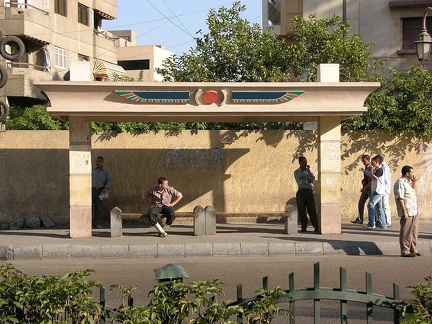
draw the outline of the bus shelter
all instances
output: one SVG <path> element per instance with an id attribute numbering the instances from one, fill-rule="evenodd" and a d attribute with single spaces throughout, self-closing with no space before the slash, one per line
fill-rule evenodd
<path id="1" fill-rule="evenodd" d="M 47 95 L 51 105 L 47 111 L 60 118 L 69 122 L 70 220 L 70 238 L 87 238 L 92 236 L 91 139 L 91 121 L 118 122 L 122 121 L 135 122 L 295 122 L 312 121 L 317 123 L 318 171 L 318 200 L 319 229 L 321 234 L 341 234 L 341 155 L 340 151 L 341 131 L 341 120 L 359 115 L 366 111 L 364 101 L 370 93 L 380 86 L 380 83 L 318 82 L 234 83 L 120 82 L 76 81 L 46 81 L 35 84 Z"/>

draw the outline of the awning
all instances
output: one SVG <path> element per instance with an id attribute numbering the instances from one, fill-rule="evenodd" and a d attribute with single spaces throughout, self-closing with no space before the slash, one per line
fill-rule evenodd
<path id="1" fill-rule="evenodd" d="M 126 71 L 121 66 L 111 63 L 103 61 L 98 59 L 94 59 L 93 65 L 94 69 L 93 72 L 95 79 L 108 80 L 116 81 L 117 80 L 116 76 L 118 76 L 122 77 L 127 76 Z"/>

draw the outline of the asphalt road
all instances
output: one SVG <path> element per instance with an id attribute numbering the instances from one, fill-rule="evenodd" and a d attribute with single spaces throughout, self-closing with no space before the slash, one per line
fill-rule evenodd
<path id="1" fill-rule="evenodd" d="M 295 287 L 300 288 L 313 287 L 313 269 L 316 262 L 320 262 L 321 276 L 320 287 L 339 287 L 339 268 L 344 267 L 347 271 L 347 289 L 365 291 L 366 271 L 372 275 L 373 293 L 392 296 L 393 283 L 400 285 L 400 295 L 403 300 L 412 297 L 407 287 L 423 281 L 425 277 L 432 275 L 432 254 L 414 258 L 403 258 L 395 256 L 301 256 L 279 257 L 224 257 L 152 259 L 84 259 L 46 260 L 17 260 L 11 262 L 14 266 L 28 275 L 61 275 L 78 270 L 89 269 L 96 270 L 90 278 L 101 283 L 107 288 L 112 284 L 118 284 L 126 288 L 134 284 L 138 286 L 132 293 L 135 305 L 146 303 L 148 291 L 155 285 L 154 270 L 168 263 L 174 263 L 182 266 L 193 280 L 208 280 L 217 278 L 225 282 L 224 288 L 226 300 L 236 300 L 236 284 L 243 284 L 243 297 L 252 297 L 262 285 L 262 278 L 268 276 L 270 289 L 279 286 L 283 289 L 288 289 L 288 276 L 293 271 L 295 275 Z M 338 303 L 323 301 L 321 305 L 321 323 L 337 323 Z M 300 316 L 296 319 L 296 323 L 311 323 L 312 303 L 303 302 L 297 305 L 297 311 Z M 365 309 L 363 305 L 350 305 L 350 323 L 365 323 L 364 317 Z M 376 323 L 391 323 L 391 313 L 378 307 L 373 317 Z M 107 293 L 107 305 L 118 306 L 120 302 L 120 291 Z M 274 323 L 287 323 L 286 318 L 278 318 Z"/>

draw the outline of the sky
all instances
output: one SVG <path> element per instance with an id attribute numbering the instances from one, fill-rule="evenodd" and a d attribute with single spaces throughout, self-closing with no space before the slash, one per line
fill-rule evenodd
<path id="1" fill-rule="evenodd" d="M 210 9 L 217 9 L 222 6 L 230 8 L 235 1 L 223 0 L 117 0 L 117 19 L 113 20 L 104 20 L 102 27 L 106 30 L 135 30 L 137 38 L 137 45 L 162 45 L 166 49 L 179 55 L 183 53 L 188 52 L 190 48 L 196 46 L 193 37 L 196 37 L 196 32 L 201 29 L 205 32 L 207 31 L 206 20 Z M 262 15 L 261 9 L 262 0 L 242 0 L 241 3 L 246 6 L 246 11 L 241 15 L 252 23 L 257 23 L 261 25 Z"/>

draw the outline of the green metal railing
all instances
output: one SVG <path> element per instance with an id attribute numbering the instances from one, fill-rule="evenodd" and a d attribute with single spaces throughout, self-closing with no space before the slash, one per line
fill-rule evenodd
<path id="1" fill-rule="evenodd" d="M 296 314 L 296 301 L 313 300 L 314 324 L 320 324 L 320 302 L 323 300 L 333 300 L 340 301 L 340 322 L 343 324 L 348 324 L 348 302 L 362 303 L 366 305 L 366 319 L 368 324 L 373 323 L 373 306 L 376 306 L 393 309 L 393 323 L 399 323 L 400 314 L 399 309 L 403 303 L 399 299 L 399 286 L 393 283 L 393 297 L 388 297 L 372 292 L 372 277 L 370 273 L 366 273 L 366 291 L 359 291 L 347 289 L 347 284 L 346 269 L 341 267 L 340 270 L 340 288 L 335 288 L 321 287 L 320 282 L 320 263 L 314 263 L 314 286 L 310 288 L 295 289 L 294 273 L 289 274 L 289 289 L 284 291 L 288 293 L 291 299 L 285 298 L 281 299 L 276 303 L 289 303 L 289 305 L 292 316 L 289 323 L 295 324 Z M 229 305 L 243 305 L 261 298 L 260 296 L 244 299 L 242 295 L 242 284 L 237 285 L 237 301 Z M 263 288 L 268 290 L 268 277 L 263 277 Z M 239 316 L 237 323 L 243 323 L 243 318 Z"/>
<path id="2" fill-rule="evenodd" d="M 399 286 L 393 283 L 393 296 L 389 297 L 372 292 L 372 277 L 370 273 L 366 273 L 366 291 L 360 291 L 352 290 L 347 288 L 347 282 L 346 269 L 340 266 L 340 286 L 336 288 L 321 287 L 320 263 L 314 263 L 314 285 L 310 288 L 295 288 L 294 273 L 289 274 L 289 289 L 284 290 L 290 297 L 278 299 L 277 304 L 288 303 L 292 316 L 287 319 L 287 323 L 295 324 L 296 320 L 296 302 L 301 301 L 313 301 L 313 324 L 319 324 L 321 315 L 321 301 L 328 300 L 339 301 L 340 305 L 340 323 L 344 324 L 348 324 L 348 303 L 360 303 L 365 305 L 365 318 L 368 324 L 373 324 L 374 306 L 383 307 L 393 310 L 393 323 L 399 323 L 400 315 L 399 310 L 403 304 L 399 297 Z M 122 313 L 118 309 L 107 306 L 105 302 L 105 290 L 102 286 L 100 289 L 100 303 L 105 311 L 101 322 L 112 319 L 115 315 Z M 229 304 L 230 306 L 239 305 L 245 305 L 259 299 L 263 296 L 258 295 L 251 298 L 243 298 L 243 287 L 240 283 L 237 287 L 237 296 L 236 301 Z M 268 277 L 263 277 L 263 288 L 269 291 Z M 128 299 L 128 306 L 133 308 L 133 299 L 129 294 Z M 237 323 L 245 323 L 243 318 L 240 314 L 237 318 Z"/>

